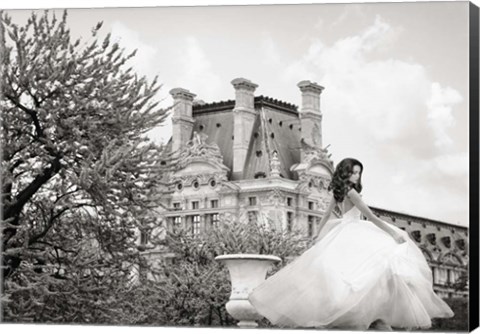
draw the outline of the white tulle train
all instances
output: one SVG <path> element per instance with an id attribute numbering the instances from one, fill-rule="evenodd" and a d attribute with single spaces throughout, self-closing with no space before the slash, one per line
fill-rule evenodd
<path id="1" fill-rule="evenodd" d="M 277 325 L 289 327 L 345 328 L 366 329 L 375 321 L 381 319 L 392 327 L 409 329 L 430 327 L 432 318 L 453 316 L 453 313 L 446 303 L 434 293 L 431 271 L 421 251 L 402 229 L 389 225 L 405 235 L 407 242 L 400 244 L 396 243 L 391 236 L 370 222 L 360 219 L 360 212 L 354 207 L 340 219 L 330 220 L 322 230 L 318 242 L 295 260 L 263 283 L 250 294 L 249 299 L 258 312 Z"/>

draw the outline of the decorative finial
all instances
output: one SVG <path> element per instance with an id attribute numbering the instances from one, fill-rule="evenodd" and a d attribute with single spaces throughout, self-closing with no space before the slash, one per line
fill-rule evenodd
<path id="1" fill-rule="evenodd" d="M 280 160 L 279 162 L 277 151 L 274 151 L 272 157 L 270 164 L 271 171 L 270 175 L 272 176 L 270 177 L 280 177 Z"/>

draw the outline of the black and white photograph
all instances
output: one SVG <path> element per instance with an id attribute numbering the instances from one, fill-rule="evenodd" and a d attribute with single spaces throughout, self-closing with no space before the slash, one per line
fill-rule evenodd
<path id="1" fill-rule="evenodd" d="M 478 182 L 478 151 L 472 159 L 472 136 L 478 136 L 478 93 L 472 90 L 472 53 L 478 61 L 478 7 L 469 1 L 348 3 L 170 3 L 72 7 L 66 2 L 50 8 L 37 5 L 16 9 L 15 4 L 0 10 L 1 200 L 1 324 L 14 331 L 19 325 L 81 325 L 80 330 L 103 330 L 92 326 L 126 326 L 130 331 L 152 326 L 158 330 L 173 328 L 267 330 L 468 332 L 478 326 L 478 287 L 478 205 L 471 199 Z"/>

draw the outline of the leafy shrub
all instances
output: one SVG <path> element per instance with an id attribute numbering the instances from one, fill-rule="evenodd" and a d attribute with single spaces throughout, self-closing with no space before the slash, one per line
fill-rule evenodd
<path id="1" fill-rule="evenodd" d="M 457 331 L 468 331 L 468 325 L 469 321 L 468 314 L 468 298 L 449 298 L 444 300 L 450 307 L 455 315 L 451 318 L 447 318 L 433 319 L 431 331 Z"/>
<path id="2" fill-rule="evenodd" d="M 302 238 L 298 233 L 286 233 L 279 229 L 274 228 L 272 224 L 252 223 L 242 223 L 227 221 L 221 225 L 206 232 L 202 237 L 194 238 L 189 231 L 181 230 L 174 232 L 168 232 L 163 242 L 176 256 L 172 264 L 165 262 L 159 270 L 162 283 L 161 289 L 162 301 L 159 305 L 165 320 L 164 325 L 211 326 L 235 326 L 236 322 L 226 311 L 225 306 L 229 299 L 231 288 L 229 274 L 227 268 L 214 260 L 217 255 L 241 253 L 268 254 L 279 256 L 283 261 L 270 270 L 270 275 L 284 265 L 292 255 L 298 254 L 306 248 Z M 268 326 L 268 321 L 262 321 L 260 326 Z"/>

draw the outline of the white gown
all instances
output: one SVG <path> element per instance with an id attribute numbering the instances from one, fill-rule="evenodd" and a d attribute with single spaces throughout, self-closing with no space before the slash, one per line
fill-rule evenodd
<path id="1" fill-rule="evenodd" d="M 394 328 L 430 328 L 432 318 L 449 317 L 453 316 L 453 312 L 445 302 L 434 293 L 431 271 L 421 251 L 409 237 L 406 232 L 390 224 L 391 228 L 397 230 L 404 235 L 407 242 L 399 244 L 388 234 L 369 221 L 361 220 L 359 208 L 353 207 L 341 218 L 328 221 L 322 229 L 316 244 L 253 290 L 249 297 L 250 301 L 260 314 L 269 319 L 272 324 L 287 327 L 346 328 L 367 330 L 374 321 L 380 319 Z"/>

